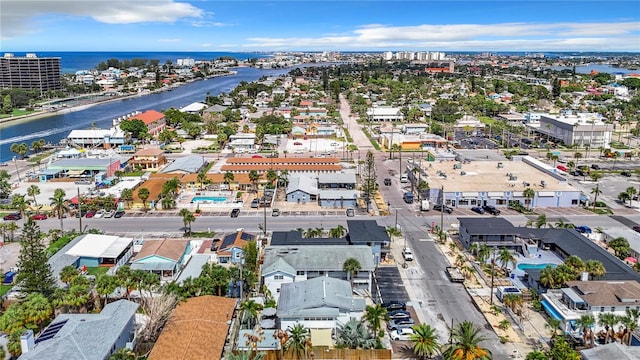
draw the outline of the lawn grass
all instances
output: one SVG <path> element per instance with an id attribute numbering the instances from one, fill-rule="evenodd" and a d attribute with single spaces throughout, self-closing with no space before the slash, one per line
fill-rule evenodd
<path id="1" fill-rule="evenodd" d="M 0 296 L 4 296 L 14 285 L 0 285 Z"/>
<path id="2" fill-rule="evenodd" d="M 96 277 L 100 275 L 106 274 L 109 269 L 108 267 L 87 267 L 87 274 L 96 276 Z"/>

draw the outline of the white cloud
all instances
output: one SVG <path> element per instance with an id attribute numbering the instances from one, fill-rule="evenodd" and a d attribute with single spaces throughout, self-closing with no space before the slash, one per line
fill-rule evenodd
<path id="1" fill-rule="evenodd" d="M 39 16 L 51 14 L 67 15 L 92 18 L 97 21 L 110 24 L 122 24 L 152 22 L 172 23 L 185 18 L 201 18 L 205 15 L 204 11 L 189 4 L 172 0 L 77 0 L 73 1 L 53 0 L 2 0 L 2 10 L 0 16 L 2 39 L 8 39 L 25 34 L 38 32 L 36 20 Z"/>

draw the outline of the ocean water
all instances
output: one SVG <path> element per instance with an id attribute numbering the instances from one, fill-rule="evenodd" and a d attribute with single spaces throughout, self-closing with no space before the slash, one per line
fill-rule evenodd
<path id="1" fill-rule="evenodd" d="M 126 60 L 139 59 L 158 60 L 160 64 L 165 64 L 168 59 L 176 64 L 177 59 L 191 58 L 195 60 L 214 60 L 221 57 L 232 57 L 241 60 L 266 57 L 271 56 L 266 53 L 249 53 L 227 52 L 26 52 L 22 53 L 18 52 L 14 52 L 14 56 L 23 56 L 27 53 L 34 53 L 39 57 L 61 57 L 61 63 L 62 73 L 74 73 L 80 70 L 88 70 L 93 69 L 101 62 L 111 59 Z"/>

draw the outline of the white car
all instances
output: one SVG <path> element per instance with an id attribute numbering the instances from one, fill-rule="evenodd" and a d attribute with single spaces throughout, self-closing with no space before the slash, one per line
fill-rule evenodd
<path id="1" fill-rule="evenodd" d="M 104 212 L 104 213 L 103 217 L 105 218 L 109 218 L 113 217 L 113 216 L 115 212 L 112 210 L 111 210 Z"/>
<path id="2" fill-rule="evenodd" d="M 415 334 L 412 328 L 400 328 L 391 332 L 391 336 L 392 340 L 399 341 L 397 340 L 403 341 L 407 341 L 411 339 L 411 335 Z"/>
<path id="3" fill-rule="evenodd" d="M 105 214 L 106 213 L 104 209 L 102 209 L 98 210 L 94 215 L 94 218 L 102 218 Z"/>
<path id="4" fill-rule="evenodd" d="M 405 261 L 413 261 L 413 256 L 412 252 L 410 248 L 404 248 L 402 251 L 402 255 Z"/>

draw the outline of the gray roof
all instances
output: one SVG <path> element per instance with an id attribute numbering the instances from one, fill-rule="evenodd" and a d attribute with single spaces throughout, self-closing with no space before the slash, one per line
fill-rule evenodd
<path id="1" fill-rule="evenodd" d="M 384 227 L 379 225 L 375 220 L 348 220 L 347 223 L 348 233 L 347 237 L 352 245 L 353 244 L 384 243 L 390 243 L 390 238 Z"/>
<path id="2" fill-rule="evenodd" d="M 357 190 L 337 190 L 329 189 L 327 190 L 319 190 L 318 194 L 320 199 L 332 200 L 349 199 L 357 199 Z"/>
<path id="3" fill-rule="evenodd" d="M 170 262 L 135 262 L 130 265 L 131 270 L 157 271 L 171 271 L 175 269 L 177 262 Z"/>
<path id="4" fill-rule="evenodd" d="M 580 350 L 580 352 L 584 360 L 614 359 L 619 360 L 631 360 L 640 358 L 640 347 L 634 346 L 625 346 L 615 342 L 604 345 L 602 345 L 589 349 Z"/>
<path id="5" fill-rule="evenodd" d="M 318 184 L 356 184 L 356 177 L 355 173 L 351 172 L 340 172 L 338 173 L 320 173 L 318 176 Z"/>
<path id="6" fill-rule="evenodd" d="M 354 298 L 352 295 L 352 289 L 349 281 L 328 277 L 319 277 L 309 280 L 291 283 L 285 283 L 281 286 L 277 310 L 277 316 L 280 318 L 285 318 L 311 316 L 338 316 L 339 313 L 350 312 L 359 312 L 364 310 L 365 306 L 365 300 L 361 298 Z"/>
<path id="7" fill-rule="evenodd" d="M 299 176 L 294 176 L 290 177 L 289 182 L 287 186 L 286 193 L 289 194 L 298 190 L 306 193 L 312 195 L 317 195 L 318 193 L 317 183 L 316 180 L 310 177 L 302 175 L 297 175 Z"/>
<path id="8" fill-rule="evenodd" d="M 108 358 L 118 339 L 136 313 L 139 305 L 127 300 L 119 300 L 106 305 L 100 314 L 62 314 L 56 317 L 50 326 L 66 320 L 66 322 L 51 339 L 41 341 L 36 344 L 35 348 L 19 357 L 20 360 L 60 359 L 71 360 L 102 359 Z"/>
<path id="9" fill-rule="evenodd" d="M 264 249 L 264 261 L 262 273 L 265 275 L 277 271 L 283 271 L 289 273 L 294 270 L 293 274 L 295 275 L 296 271 L 342 271 L 344 262 L 350 258 L 354 258 L 359 261 L 362 271 L 373 271 L 375 268 L 373 260 L 373 256 L 371 248 L 365 245 L 306 245 L 304 246 L 270 246 Z"/>
<path id="10" fill-rule="evenodd" d="M 177 279 L 177 283 L 180 284 L 188 278 L 196 278 L 201 275 L 203 266 L 209 261 L 211 255 L 198 254 L 194 254 L 182 270 L 180 274 Z"/>
<path id="11" fill-rule="evenodd" d="M 302 237 L 302 233 L 300 231 L 292 230 L 287 232 L 281 231 L 274 231 L 272 234 L 270 245 L 275 246 L 302 245 L 348 245 L 348 242 L 346 238 L 306 238 Z"/>
<path id="12" fill-rule="evenodd" d="M 465 228 L 470 235 L 513 235 L 519 230 L 510 222 L 503 218 L 470 217 L 459 217 L 460 229 Z"/>
<path id="13" fill-rule="evenodd" d="M 48 168 L 53 169 L 59 169 L 78 168 L 87 167 L 85 168 L 100 167 L 107 167 L 116 160 L 112 158 L 71 158 L 69 159 L 62 159 L 54 161 L 52 164 L 48 165 Z"/>
<path id="14" fill-rule="evenodd" d="M 175 172 L 194 173 L 198 172 L 204 165 L 205 161 L 203 157 L 199 155 L 189 155 L 191 156 L 182 157 L 178 158 L 159 172 L 163 174 Z"/>
<path id="15" fill-rule="evenodd" d="M 67 285 L 61 281 L 59 277 L 61 270 L 66 266 L 74 264 L 79 260 L 78 256 L 71 255 L 65 254 L 86 236 L 82 235 L 78 236 L 72 240 L 61 249 L 50 257 L 47 261 L 51 268 L 52 274 L 57 281 L 57 286 L 61 287 Z"/>
<path id="16" fill-rule="evenodd" d="M 631 249 L 637 252 L 640 252 L 640 233 L 628 228 L 610 228 L 606 229 L 602 229 L 602 233 L 613 239 L 619 237 L 625 238 L 628 242 Z"/>
<path id="17" fill-rule="evenodd" d="M 220 105 L 216 104 L 204 110 L 204 112 L 209 113 L 214 113 L 221 112 L 227 109 L 227 107 L 225 106 Z"/>

